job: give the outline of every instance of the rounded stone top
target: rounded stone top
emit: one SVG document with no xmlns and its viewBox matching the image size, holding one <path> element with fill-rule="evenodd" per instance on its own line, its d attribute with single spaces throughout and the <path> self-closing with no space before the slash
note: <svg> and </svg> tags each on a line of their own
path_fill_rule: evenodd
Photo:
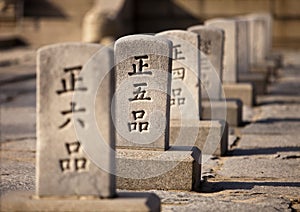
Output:
<svg viewBox="0 0 300 212">
<path fill-rule="evenodd" d="M 117 63 L 130 57 L 137 56 L 135 55 L 153 54 L 171 57 L 172 49 L 172 42 L 169 40 L 164 38 L 151 35 L 139 34 L 135 34 L 137 35 L 131 35 L 123 37 L 119 39 L 115 42 L 114 51 L 115 49 L 115 57 L 116 63 Z"/>
</svg>

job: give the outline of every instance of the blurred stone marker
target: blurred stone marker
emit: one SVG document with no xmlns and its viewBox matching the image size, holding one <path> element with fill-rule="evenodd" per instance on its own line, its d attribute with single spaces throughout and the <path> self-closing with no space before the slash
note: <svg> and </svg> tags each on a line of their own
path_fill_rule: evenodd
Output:
<svg viewBox="0 0 300 212">
<path fill-rule="evenodd" d="M 210 19 L 206 21 L 205 20 L 205 25 L 217 27 L 223 29 L 225 33 L 224 45 L 224 49 L 223 78 L 223 82 L 226 83 L 236 83 L 238 78 L 237 67 L 237 30 L 236 23 L 234 20 L 217 18 L 218 19 Z"/>
<path fill-rule="evenodd" d="M 201 25 L 198 25 L 187 28 L 189 29 L 186 30 L 197 33 L 200 37 L 200 50 L 205 57 L 201 57 L 200 62 L 201 81 L 203 86 L 201 91 L 201 99 L 206 100 L 208 99 L 213 100 L 220 100 L 222 95 L 221 92 L 222 73 L 223 63 L 222 65 L 223 57 L 224 33 L 222 29 L 218 28 L 205 26 Z M 207 96 L 209 92 L 210 96 Z M 215 78 L 218 77 L 218 79 Z"/>
<path fill-rule="evenodd" d="M 239 83 L 238 60 L 239 59 L 238 55 L 241 50 L 239 44 L 239 33 L 237 21 L 238 20 L 232 19 L 216 18 L 218 19 L 212 19 L 205 21 L 205 26 L 210 26 L 217 27 L 224 30 L 224 47 L 223 70 L 223 77 L 222 75 L 224 93 L 227 99 L 237 99 L 241 100 L 243 104 L 250 106 L 254 105 L 255 101 L 255 96 L 254 89 L 252 85 L 248 83 Z M 239 124 L 236 122 L 238 125 L 242 123 L 240 119 Z"/>
<path fill-rule="evenodd" d="M 200 56 L 199 47 L 199 36 L 194 33 L 181 30 L 168 30 L 155 35 L 161 37 L 171 40 L 173 42 L 172 69 L 172 78 L 171 93 L 170 108 L 171 106 L 170 119 L 172 120 L 176 119 L 178 120 L 183 119 L 190 120 L 194 119 L 196 120 L 200 120 L 201 108 L 201 99 L 200 94 L 201 90 L 199 77 L 200 73 L 200 65 L 199 60 Z"/>
</svg>

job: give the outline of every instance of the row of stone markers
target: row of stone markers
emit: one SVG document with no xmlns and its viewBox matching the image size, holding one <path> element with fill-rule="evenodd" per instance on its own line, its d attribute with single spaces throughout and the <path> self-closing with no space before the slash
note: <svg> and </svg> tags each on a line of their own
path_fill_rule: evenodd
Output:
<svg viewBox="0 0 300 212">
<path fill-rule="evenodd" d="M 242 46 L 238 38 L 239 20 L 208 20 L 205 26 L 194 26 L 186 30 L 173 30 L 159 33 L 155 35 L 129 35 L 116 41 L 113 49 L 96 44 L 73 43 L 59 44 L 45 47 L 39 50 L 37 61 L 37 149 L 36 194 L 27 193 L 13 194 L 4 201 L 8 210 L 18 209 L 39 211 L 44 210 L 67 211 L 77 210 L 84 211 L 122 211 L 126 210 L 153 211 L 160 211 L 160 200 L 156 195 L 149 193 L 117 193 L 115 189 L 142 190 L 156 189 L 169 190 L 199 190 L 201 178 L 201 157 L 207 155 L 225 155 L 228 144 L 228 128 L 226 120 L 233 126 L 239 125 L 241 118 L 241 101 L 225 101 L 222 85 L 222 80 L 229 83 L 231 87 L 238 86 L 237 67 Z M 220 119 L 214 121 L 202 118 Z"/>
</svg>

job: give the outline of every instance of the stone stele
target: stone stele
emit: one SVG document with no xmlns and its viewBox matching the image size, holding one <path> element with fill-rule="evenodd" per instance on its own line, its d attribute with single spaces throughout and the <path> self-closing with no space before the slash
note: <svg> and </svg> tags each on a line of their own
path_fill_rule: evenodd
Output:
<svg viewBox="0 0 300 212">
<path fill-rule="evenodd" d="M 200 65 L 199 36 L 195 33 L 182 30 L 168 30 L 155 35 L 161 37 L 171 40 L 173 44 L 172 67 L 172 74 L 171 97 L 170 108 L 171 106 L 170 117 L 171 120 L 177 120 L 181 119 L 194 120 L 192 119 L 200 120 L 201 109 L 200 96 L 201 91 L 200 82 Z"/>
<path fill-rule="evenodd" d="M 168 40 L 148 35 L 132 35 L 118 39 L 115 44 L 116 87 L 115 96 L 115 115 L 114 121 L 116 128 L 117 137 L 116 146 L 122 148 L 147 149 L 152 149 L 165 150 L 169 148 L 168 140 L 170 112 L 170 98 L 169 96 L 171 84 L 171 57 L 172 43 Z"/>
</svg>

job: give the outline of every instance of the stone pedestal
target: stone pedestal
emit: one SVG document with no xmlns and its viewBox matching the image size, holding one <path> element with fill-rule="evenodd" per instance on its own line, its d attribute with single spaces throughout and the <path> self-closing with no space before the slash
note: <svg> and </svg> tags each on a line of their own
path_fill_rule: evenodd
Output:
<svg viewBox="0 0 300 212">
<path fill-rule="evenodd" d="M 117 188 L 131 190 L 147 190 L 151 189 L 162 190 L 185 190 L 190 191 L 199 189 L 201 176 L 201 153 L 199 149 L 195 147 L 179 147 L 175 146 L 166 151 L 151 151 L 120 149 L 117 150 L 116 159 L 116 166 L 117 174 L 116 178 L 117 182 Z"/>
<path fill-rule="evenodd" d="M 228 100 L 227 98 L 226 103 L 226 109 L 223 108 L 225 107 L 224 102 L 220 101 L 215 101 L 212 105 L 210 101 L 202 101 L 202 108 L 203 108 L 202 112 L 202 116 L 203 120 L 211 120 L 212 118 L 212 111 L 214 111 L 214 120 L 220 120 L 224 119 L 224 113 L 223 115 L 224 109 L 226 112 L 226 120 L 229 126 L 234 126 L 232 127 L 241 126 L 242 124 L 242 108 L 243 104 L 242 101 L 235 99 L 237 100 Z"/>
<path fill-rule="evenodd" d="M 222 156 L 225 155 L 228 149 L 228 124 L 224 121 L 203 120 L 199 121 L 190 121 L 188 125 L 186 122 L 183 126 L 180 121 L 174 120 L 170 121 L 170 144 L 178 146 L 185 146 L 189 145 L 191 146 L 195 146 L 201 150 L 202 154 L 210 154 L 218 156 Z M 195 131 L 198 135 L 194 136 L 193 135 Z"/>
<path fill-rule="evenodd" d="M 223 84 L 223 87 L 226 99 L 240 99 L 244 105 L 246 105 L 252 107 L 256 102 L 256 95 L 255 91 L 256 91 L 252 85 L 253 84 L 247 83 L 226 83 L 228 84 Z"/>
<path fill-rule="evenodd" d="M 161 206 L 159 197 L 157 195 L 150 193 L 135 193 L 124 192 L 118 193 L 118 197 L 110 199 L 102 199 L 89 196 L 82 196 L 63 198 L 64 197 L 57 198 L 59 197 L 39 198 L 34 196 L 34 192 L 28 191 L 18 191 L 9 193 L 1 197 L 1 205 L 0 207 L 1 211 L 22 211 L 26 212 L 37 211 L 55 211 L 59 212 L 72 211 L 76 211 L 80 212 L 87 211 L 91 212 L 92 211 L 121 211 L 119 212 L 128 211 L 139 211 L 143 212 L 156 211 L 160 211 Z"/>
<path fill-rule="evenodd" d="M 239 75 L 239 81 L 242 83 L 250 83 L 253 85 L 255 92 L 255 94 L 262 95 L 266 93 L 267 87 L 268 77 L 269 73 L 257 72 L 248 72 Z"/>
</svg>

